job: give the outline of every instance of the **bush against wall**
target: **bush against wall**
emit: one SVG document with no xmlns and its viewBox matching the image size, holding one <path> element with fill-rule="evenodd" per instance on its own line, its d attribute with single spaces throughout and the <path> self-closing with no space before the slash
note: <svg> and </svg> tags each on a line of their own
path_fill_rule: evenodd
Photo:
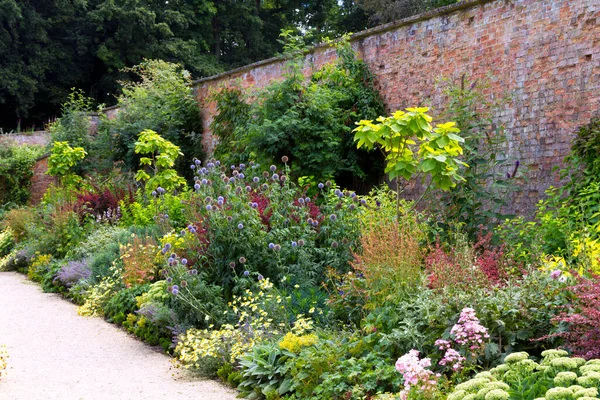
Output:
<svg viewBox="0 0 600 400">
<path fill-rule="evenodd" d="M 229 163 L 243 162 L 252 157 L 266 164 L 271 163 L 287 154 L 292 169 L 317 180 L 334 179 L 342 186 L 364 191 L 383 176 L 383 157 L 378 154 L 355 149 L 352 132 L 354 122 L 363 119 L 373 119 L 385 112 L 383 103 L 374 86 L 373 77 L 365 64 L 357 58 L 348 40 L 342 40 L 337 45 L 338 61 L 319 70 L 306 80 L 302 72 L 302 45 L 288 37 L 287 54 L 291 58 L 283 81 L 274 83 L 258 94 L 245 94 L 237 89 L 224 90 L 216 95 L 218 114 L 210 128 L 221 142 L 215 151 Z"/>
<path fill-rule="evenodd" d="M 144 62 L 125 71 L 138 75 L 139 81 L 123 82 L 122 94 L 118 98 L 119 112 L 114 120 L 103 120 L 99 129 L 100 140 L 104 142 L 105 156 L 114 161 L 124 161 L 125 167 L 130 170 L 137 170 L 139 166 L 139 157 L 135 152 L 135 143 L 140 132 L 150 129 L 181 148 L 183 154 L 197 154 L 201 147 L 201 125 L 198 106 L 193 94 L 190 74 L 178 65 L 159 60 L 147 60 Z M 190 171 L 182 160 L 177 169 L 181 171 Z"/>
<path fill-rule="evenodd" d="M 12 203 L 16 205 L 25 204 L 29 198 L 30 192 L 31 178 L 33 174 L 32 168 L 37 158 L 42 155 L 43 149 L 38 146 L 11 146 L 0 149 L 0 208 Z"/>
</svg>

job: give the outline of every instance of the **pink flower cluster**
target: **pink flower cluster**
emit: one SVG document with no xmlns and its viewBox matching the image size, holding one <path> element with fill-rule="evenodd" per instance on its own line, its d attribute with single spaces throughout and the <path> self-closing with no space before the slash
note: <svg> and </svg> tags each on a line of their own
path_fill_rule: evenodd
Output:
<svg viewBox="0 0 600 400">
<path fill-rule="evenodd" d="M 490 338 L 487 329 L 481 325 L 479 320 L 475 314 L 475 310 L 471 308 L 464 308 L 461 312 L 458 323 L 453 326 L 450 333 L 453 337 L 453 340 L 458 346 L 465 347 L 472 357 L 476 357 L 478 351 L 484 347 L 483 339 Z M 443 366 L 450 365 L 454 371 L 460 371 L 464 366 L 466 358 L 453 348 L 452 344 L 449 340 L 439 339 L 434 343 L 438 349 L 445 352 L 443 357 L 438 364 Z"/>
<path fill-rule="evenodd" d="M 400 394 L 403 400 L 407 398 L 409 392 L 413 386 L 418 386 L 421 390 L 426 391 L 432 390 L 437 385 L 437 381 L 436 377 L 431 370 L 428 370 L 427 367 L 431 366 L 431 360 L 428 358 L 419 359 L 419 351 L 413 349 L 408 353 L 398 359 L 395 366 L 397 371 L 403 375 L 404 381 L 404 389 Z"/>
<path fill-rule="evenodd" d="M 489 338 L 488 329 L 481 325 L 479 320 L 475 314 L 475 310 L 466 306 L 461 312 L 458 323 L 454 325 L 451 330 L 450 334 L 454 336 L 454 341 L 459 345 L 467 347 L 473 355 L 484 346 L 483 339 Z"/>
</svg>

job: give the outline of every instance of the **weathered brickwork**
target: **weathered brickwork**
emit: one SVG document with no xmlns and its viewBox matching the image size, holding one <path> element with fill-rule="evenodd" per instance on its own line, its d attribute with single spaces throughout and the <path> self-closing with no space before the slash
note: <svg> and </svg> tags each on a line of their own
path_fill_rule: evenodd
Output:
<svg viewBox="0 0 600 400">
<path fill-rule="evenodd" d="M 559 182 L 557 172 L 553 170 L 568 152 L 574 130 L 600 111 L 600 2 L 596 0 L 480 0 L 463 3 L 356 34 L 353 38 L 353 45 L 375 74 L 378 86 L 390 111 L 416 105 L 430 104 L 435 114 L 444 102 L 440 89 L 436 89 L 435 80 L 441 77 L 456 79 L 466 73 L 471 81 L 488 78 L 491 82 L 490 93 L 494 97 L 509 96 L 509 100 L 496 116 L 497 123 L 504 126 L 510 139 L 507 155 L 520 160 L 527 168 L 528 180 L 513 201 L 514 209 L 529 213 L 546 188 Z M 211 91 L 236 82 L 244 88 L 262 88 L 282 76 L 284 60 L 272 59 L 197 82 L 196 93 L 201 106 L 205 133 L 209 133 L 209 126 L 215 111 L 215 105 L 206 100 Z M 319 47 L 306 56 L 306 73 L 335 59 L 335 52 L 329 47 Z M 209 153 L 214 147 L 214 138 L 205 134 L 205 148 Z"/>
<path fill-rule="evenodd" d="M 46 173 L 48 169 L 48 155 L 45 155 L 36 161 L 33 167 L 33 175 L 31 179 L 31 185 L 30 190 L 31 194 L 29 202 L 30 205 L 35 205 L 39 204 L 43 197 L 43 196 L 51 184 L 56 183 L 56 179 Z"/>
</svg>

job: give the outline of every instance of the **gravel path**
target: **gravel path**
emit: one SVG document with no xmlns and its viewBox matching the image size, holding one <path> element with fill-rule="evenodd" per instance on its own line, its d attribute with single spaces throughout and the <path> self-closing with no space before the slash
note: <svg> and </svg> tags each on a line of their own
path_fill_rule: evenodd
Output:
<svg viewBox="0 0 600 400">
<path fill-rule="evenodd" d="M 85 318 L 77 315 L 76 306 L 56 295 L 43 293 L 37 284 L 32 283 L 16 273 L 1 272 L 0 277 L 0 344 L 6 344 L 10 357 L 7 377 L 0 379 L 0 400 L 59 400 L 82 399 L 88 400 L 137 399 L 183 399 L 222 400 L 235 399 L 236 393 L 213 381 L 193 378 L 171 365 L 169 357 L 154 350 L 116 327 L 98 318 Z"/>
</svg>

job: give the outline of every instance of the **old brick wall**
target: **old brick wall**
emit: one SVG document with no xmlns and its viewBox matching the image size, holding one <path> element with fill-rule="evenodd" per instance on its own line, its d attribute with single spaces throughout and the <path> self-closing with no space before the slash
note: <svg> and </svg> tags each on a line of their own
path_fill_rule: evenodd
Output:
<svg viewBox="0 0 600 400">
<path fill-rule="evenodd" d="M 46 191 L 51 184 L 56 183 L 56 179 L 51 176 L 46 174 L 48 167 L 48 155 L 45 155 L 36 161 L 33 167 L 33 175 L 31 179 L 31 184 L 30 191 L 31 195 L 29 201 L 29 205 L 38 205 Z"/>
<path fill-rule="evenodd" d="M 511 142 L 506 155 L 519 160 L 527 167 L 528 180 L 513 201 L 515 209 L 529 213 L 547 187 L 558 182 L 557 172 L 552 171 L 568 152 L 574 130 L 600 110 L 600 3 L 596 0 L 476 0 L 462 3 L 355 34 L 352 41 L 359 54 L 369 65 L 376 76 L 377 84 L 390 111 L 416 105 L 429 104 L 435 115 L 444 101 L 440 88 L 436 89 L 435 80 L 441 77 L 456 79 L 466 73 L 472 80 L 490 79 L 490 95 L 496 97 L 509 96 L 509 100 L 494 118 L 505 127 Z M 210 134 L 209 126 L 215 111 L 215 104 L 207 101 L 210 92 L 224 86 L 238 84 L 245 88 L 262 88 L 282 76 L 285 61 L 275 58 L 196 82 L 196 93 L 200 104 L 205 132 L 204 145 L 208 153 L 214 148 L 215 140 Z M 306 56 L 306 72 L 335 59 L 335 53 L 330 47 L 320 46 Z"/>
</svg>

